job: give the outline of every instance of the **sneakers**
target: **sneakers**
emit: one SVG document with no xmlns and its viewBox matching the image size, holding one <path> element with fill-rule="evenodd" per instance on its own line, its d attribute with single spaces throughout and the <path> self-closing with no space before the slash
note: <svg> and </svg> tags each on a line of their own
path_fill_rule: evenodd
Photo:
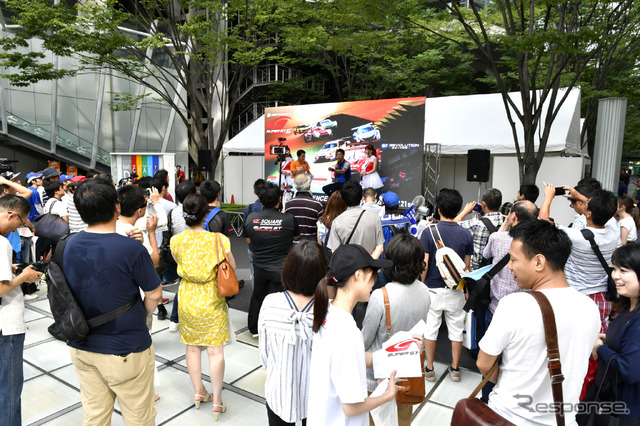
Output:
<svg viewBox="0 0 640 426">
<path fill-rule="evenodd" d="M 38 299 L 39 295 L 34 293 L 35 294 L 27 294 L 23 296 L 24 300 L 27 301 Z"/>
<path fill-rule="evenodd" d="M 460 382 L 461 380 L 461 374 L 459 370 L 460 369 L 453 369 L 450 365 L 449 369 L 450 379 L 454 382 Z"/>
<path fill-rule="evenodd" d="M 169 326 L 168 328 L 170 332 L 174 332 L 178 331 L 179 327 L 179 324 L 174 322 L 170 322 Z"/>
<path fill-rule="evenodd" d="M 429 382 L 435 382 L 436 380 L 436 374 L 434 370 L 429 370 L 429 369 L 425 367 L 425 380 Z"/>
</svg>

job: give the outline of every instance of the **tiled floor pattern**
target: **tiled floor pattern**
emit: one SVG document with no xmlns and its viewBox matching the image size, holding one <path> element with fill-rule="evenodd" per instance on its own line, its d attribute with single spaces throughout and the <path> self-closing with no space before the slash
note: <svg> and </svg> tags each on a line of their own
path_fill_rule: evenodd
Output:
<svg viewBox="0 0 640 426">
<path fill-rule="evenodd" d="M 39 299 L 26 303 L 25 317 L 28 328 L 25 341 L 24 360 L 25 385 L 22 395 L 23 425 L 81 425 L 83 414 L 78 382 L 66 345 L 50 336 L 46 329 L 52 322 L 46 295 L 41 290 Z M 260 366 L 257 339 L 252 338 L 246 328 L 246 313 L 231 308 L 230 317 L 236 336 L 236 341 L 225 346 L 225 369 L 223 399 L 228 408 L 227 412 L 220 416 L 219 425 L 267 425 L 264 395 L 265 373 Z M 156 390 L 162 396 L 156 405 L 157 413 L 156 421 L 158 425 L 209 425 L 213 423 L 210 404 L 203 404 L 200 410 L 196 410 L 192 400 L 192 386 L 186 369 L 185 346 L 179 339 L 179 334 L 168 331 L 169 321 L 158 321 L 154 318 L 152 332 L 160 383 Z M 463 370 L 461 383 L 452 383 L 446 372 L 446 365 L 435 362 L 438 380 L 434 383 L 427 382 L 428 399 L 415 409 L 413 424 L 435 426 L 450 424 L 453 406 L 459 399 L 467 396 L 480 381 L 480 375 L 475 372 Z M 117 404 L 112 419 L 112 425 L 124 425 Z M 203 355 L 203 378 L 208 386 L 208 363 Z M 164 296 L 173 299 L 169 293 Z"/>
</svg>

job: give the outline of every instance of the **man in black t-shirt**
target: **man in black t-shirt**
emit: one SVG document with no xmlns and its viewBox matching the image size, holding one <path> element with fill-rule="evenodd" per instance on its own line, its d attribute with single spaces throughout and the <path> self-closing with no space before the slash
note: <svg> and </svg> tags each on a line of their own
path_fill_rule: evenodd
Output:
<svg viewBox="0 0 640 426">
<path fill-rule="evenodd" d="M 209 204 L 209 214 L 215 207 L 219 208 L 219 199 L 221 191 L 221 187 L 218 182 L 211 180 L 206 180 L 200 184 L 200 192 L 205 198 Z M 212 218 L 211 218 L 208 224 L 208 228 L 210 232 L 216 232 L 221 233 L 228 237 L 232 237 L 233 229 L 229 215 L 221 210 Z"/>
<path fill-rule="evenodd" d="M 260 200 L 264 207 L 263 211 L 251 213 L 245 222 L 242 234 L 253 249 L 254 275 L 254 286 L 248 314 L 248 327 L 253 336 L 257 336 L 258 315 L 264 298 L 269 294 L 282 291 L 281 270 L 286 257 L 294 241 L 299 238 L 300 232 L 297 222 L 292 214 L 279 212 L 277 208 L 281 199 L 279 187 L 271 183 L 267 183 L 259 195 Z"/>
</svg>

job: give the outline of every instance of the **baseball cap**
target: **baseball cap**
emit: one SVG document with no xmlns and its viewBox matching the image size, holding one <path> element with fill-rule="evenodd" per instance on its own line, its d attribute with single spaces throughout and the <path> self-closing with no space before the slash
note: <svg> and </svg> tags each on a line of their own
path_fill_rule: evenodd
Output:
<svg viewBox="0 0 640 426">
<path fill-rule="evenodd" d="M 47 179 L 61 175 L 60 174 L 60 172 L 56 169 L 53 167 L 48 167 L 44 169 L 42 173 L 44 179 Z"/>
<path fill-rule="evenodd" d="M 71 182 L 75 182 L 84 181 L 86 180 L 86 177 L 84 176 L 76 176 L 74 177 L 70 178 Z"/>
<path fill-rule="evenodd" d="M 398 206 L 399 204 L 399 198 L 397 194 L 393 192 L 389 191 L 382 194 L 381 196 L 383 199 L 386 206 L 391 207 Z"/>
<path fill-rule="evenodd" d="M 67 175 L 65 174 L 61 174 L 60 177 L 60 181 L 61 183 L 67 180 L 69 180 L 73 178 L 74 176 L 74 174 Z"/>
<path fill-rule="evenodd" d="M 27 174 L 27 183 L 29 183 L 34 179 L 42 178 L 42 173 L 35 172 L 31 172 Z"/>
<path fill-rule="evenodd" d="M 333 278 L 329 282 L 333 281 L 335 283 L 343 280 L 354 274 L 357 270 L 368 267 L 372 267 L 376 269 L 393 266 L 393 262 L 390 260 L 374 259 L 362 246 L 355 244 L 347 244 L 339 247 L 333 252 L 329 265 L 329 269 L 333 272 Z"/>
</svg>

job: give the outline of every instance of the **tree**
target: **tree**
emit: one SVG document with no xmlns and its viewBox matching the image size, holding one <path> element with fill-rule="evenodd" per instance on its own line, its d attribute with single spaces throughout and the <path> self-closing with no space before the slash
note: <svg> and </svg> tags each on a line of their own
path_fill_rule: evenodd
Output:
<svg viewBox="0 0 640 426">
<path fill-rule="evenodd" d="M 477 87 L 475 76 L 477 72 L 473 67 L 474 56 L 455 43 L 428 34 L 421 28 L 397 19 L 395 15 L 417 6 L 408 1 L 385 4 L 383 12 L 366 0 L 326 0 L 314 2 L 310 9 L 308 18 L 300 25 L 284 27 L 281 31 L 282 54 L 280 61 L 315 72 L 318 78 L 325 78 L 333 99 L 340 101 L 347 101 L 424 95 L 433 96 L 476 93 Z"/>
<path fill-rule="evenodd" d="M 91 0 L 80 3 L 74 9 L 48 0 L 8 0 L 6 6 L 18 14 L 16 21 L 21 27 L 12 36 L 0 39 L 0 66 L 14 71 L 3 75 L 15 85 L 28 85 L 41 80 L 57 79 L 93 68 L 107 68 L 123 74 L 145 88 L 146 92 L 121 94 L 116 109 L 134 109 L 149 96 L 159 98 L 170 106 L 187 127 L 189 139 L 201 148 L 212 150 L 214 169 L 226 139 L 237 100 L 244 80 L 253 67 L 275 54 L 274 36 L 278 28 L 290 20 L 299 4 L 293 0 L 214 1 L 194 0 L 141 0 L 131 3 L 134 10 L 125 10 L 117 0 Z M 31 38 L 41 38 L 44 49 L 62 57 L 77 57 L 79 65 L 76 69 L 59 70 L 45 60 L 45 52 L 23 52 Z M 146 32 L 148 36 L 137 39 L 120 30 L 124 26 Z"/>
<path fill-rule="evenodd" d="M 572 88 L 579 84 L 582 75 L 587 67 L 599 58 L 606 46 L 623 36 L 630 25 L 637 26 L 637 15 L 626 18 L 633 13 L 633 0 L 565 0 L 559 1 L 537 0 L 497 0 L 490 3 L 488 10 L 481 10 L 475 1 L 471 0 L 469 9 L 441 0 L 441 4 L 448 10 L 460 25 L 459 29 L 426 22 L 419 16 L 403 16 L 409 21 L 448 39 L 456 40 L 460 32 L 464 33 L 475 46 L 502 96 L 503 102 L 512 131 L 519 165 L 521 184 L 534 183 L 545 153 L 547 143 L 554 120 Z M 507 94 L 514 89 L 519 91 L 519 103 Z M 523 139 L 518 138 L 516 119 L 523 128 Z M 534 143 L 538 140 L 539 144 L 537 151 Z"/>
</svg>

